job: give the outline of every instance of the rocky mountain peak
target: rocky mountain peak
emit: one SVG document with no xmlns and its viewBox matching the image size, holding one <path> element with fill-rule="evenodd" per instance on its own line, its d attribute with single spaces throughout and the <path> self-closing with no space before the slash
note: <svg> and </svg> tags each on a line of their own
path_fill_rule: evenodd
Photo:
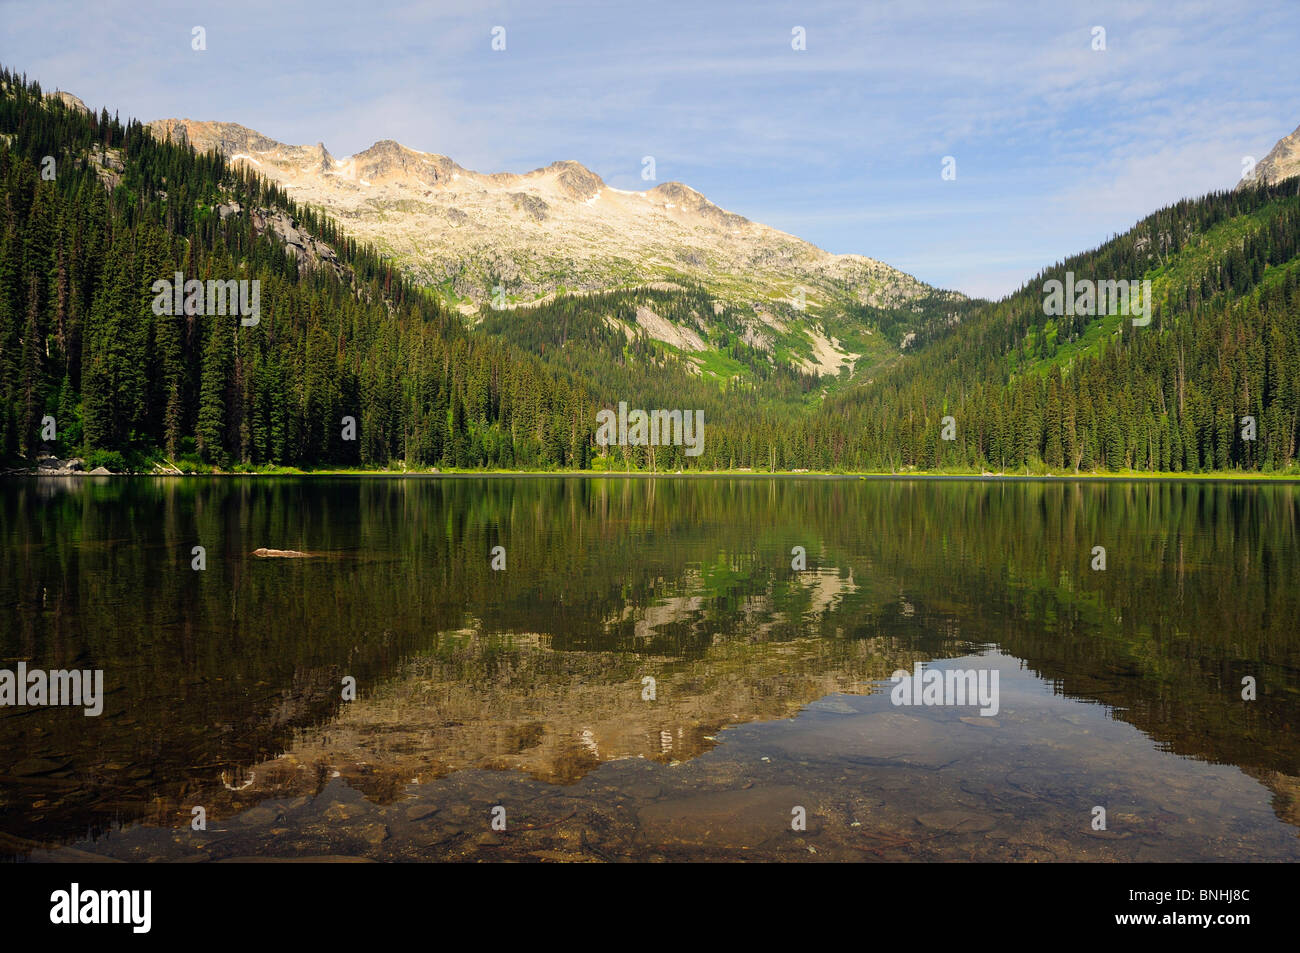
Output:
<svg viewBox="0 0 1300 953">
<path fill-rule="evenodd" d="M 315 150 L 318 157 L 318 171 L 323 173 L 330 171 L 334 165 L 334 160 L 326 148 L 323 142 L 318 142 Z"/>
<path fill-rule="evenodd" d="M 1291 134 L 1279 140 L 1268 154 L 1256 164 L 1254 182 L 1244 177 L 1238 185 L 1239 189 L 1255 183 L 1272 184 L 1300 174 L 1300 126 Z"/>
<path fill-rule="evenodd" d="M 367 149 L 351 157 L 357 179 L 374 184 L 384 183 L 403 184 L 413 187 L 438 187 L 450 181 L 454 175 L 461 174 L 465 171 L 445 156 L 420 152 L 406 147 L 390 139 L 384 139 L 376 142 Z"/>
<path fill-rule="evenodd" d="M 65 91 L 56 90 L 54 92 L 45 94 L 45 98 L 62 102 L 65 106 L 85 114 L 89 114 L 90 110 L 83 101 L 76 96 Z"/>
<path fill-rule="evenodd" d="M 677 208 L 703 217 L 723 227 L 734 228 L 751 223 L 745 217 L 725 211 L 710 201 L 696 190 L 680 182 L 670 181 L 655 187 L 647 192 L 648 197 L 658 201 L 668 208 Z"/>
<path fill-rule="evenodd" d="M 801 288 L 812 310 L 849 302 L 891 307 L 932 290 L 913 278 L 870 258 L 831 254 L 796 237 L 722 209 L 683 182 L 666 182 L 646 191 L 613 188 L 578 160 L 564 160 L 524 173 L 475 173 L 443 155 L 415 150 L 387 138 L 354 155 L 335 159 L 321 142 L 309 147 L 277 142 L 239 124 L 167 119 L 148 124 L 154 135 L 222 152 L 234 163 L 245 163 L 282 186 L 295 200 L 319 207 L 344 222 L 353 237 L 379 245 L 417 281 L 444 289 L 464 312 L 476 311 L 501 284 L 511 302 L 537 301 L 560 290 L 589 291 L 660 282 L 696 281 L 734 301 L 786 301 Z"/>
<path fill-rule="evenodd" d="M 606 186 L 601 177 L 575 160 L 562 160 L 553 163 L 544 171 L 556 173 L 556 181 L 565 195 L 579 201 L 587 201 L 600 192 Z"/>
<path fill-rule="evenodd" d="M 197 121 L 188 119 L 167 119 L 149 123 L 148 127 L 155 137 L 178 143 L 190 143 L 198 152 L 217 151 L 229 156 L 246 155 L 273 150 L 281 144 L 237 123 L 223 122 Z"/>
</svg>

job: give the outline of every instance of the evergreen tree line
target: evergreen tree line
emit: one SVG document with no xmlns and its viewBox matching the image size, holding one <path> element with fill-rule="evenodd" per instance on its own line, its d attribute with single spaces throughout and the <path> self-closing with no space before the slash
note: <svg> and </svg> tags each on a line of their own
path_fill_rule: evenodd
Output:
<svg viewBox="0 0 1300 953">
<path fill-rule="evenodd" d="M 276 187 L 253 174 L 232 171 L 220 157 L 154 139 L 142 126 L 71 109 L 9 71 L 0 71 L 0 425 L 0 457 L 14 463 L 50 451 L 121 466 L 163 451 L 174 460 L 193 455 L 214 466 L 327 464 L 558 467 L 585 466 L 591 445 L 585 428 L 595 409 L 583 390 L 502 341 L 466 334 L 463 324 L 369 249 L 346 239 L 324 216 L 297 207 Z M 152 283 L 178 272 L 202 280 L 254 279 L 260 282 L 260 323 L 246 328 L 235 315 L 154 315 Z M 354 276 L 343 279 L 330 268 L 303 268 L 274 235 L 253 229 L 250 208 L 278 208 L 333 245 Z M 87 157 L 91 149 L 119 150 L 126 167 L 111 191 Z M 215 206 L 234 202 L 245 211 L 221 218 Z M 44 418 L 54 418 L 56 439 L 44 441 Z M 54 177 L 42 177 L 45 156 L 54 156 Z M 344 417 L 355 420 L 355 439 L 348 440 Z"/>
<path fill-rule="evenodd" d="M 673 350 L 641 335 L 630 341 L 604 319 L 611 314 L 632 325 L 641 304 L 686 327 L 712 303 L 701 288 L 684 293 L 641 290 L 563 299 L 529 311 L 495 315 L 481 324 L 561 366 L 576 367 L 605 407 L 631 393 L 643 407 L 701 406 L 707 413 L 705 453 L 695 460 L 659 451 L 656 466 L 871 471 L 950 469 L 1020 472 L 1290 470 L 1296 466 L 1300 432 L 1300 203 L 1292 182 L 1213 194 L 1161 210 L 1093 251 L 1059 262 L 1001 302 L 943 310 L 944 301 L 923 310 L 918 344 L 874 381 L 827 388 L 779 365 L 747 382 L 735 379 L 721 386 L 688 371 Z M 1146 327 L 1133 327 L 1127 315 L 1044 315 L 1044 283 L 1072 271 L 1077 279 L 1153 279 L 1153 321 Z M 861 319 L 900 338 L 903 314 L 863 311 Z M 616 462 L 647 467 L 650 452 L 628 448 Z"/>
<path fill-rule="evenodd" d="M 1295 181 L 1211 195 L 1163 209 L 1098 249 L 1054 265 L 1004 301 L 984 307 L 976 317 L 910 362 L 899 364 L 869 389 L 856 388 L 829 400 L 821 420 L 806 434 L 808 450 L 833 466 L 868 469 L 956 467 L 994 470 L 1153 470 L 1183 472 L 1232 469 L 1276 471 L 1295 467 L 1300 419 L 1300 207 Z M 1152 278 L 1155 301 L 1152 324 L 1136 328 L 1126 317 L 1048 316 L 1043 313 L 1044 283 L 1069 271 L 1092 280 Z M 943 440 L 944 416 L 952 416 L 956 440 Z"/>
<path fill-rule="evenodd" d="M 1300 208 L 1295 181 L 1179 202 L 1092 251 L 1054 265 L 1002 302 L 953 307 L 936 298 L 919 311 L 918 340 L 874 381 L 835 386 L 749 343 L 740 311 L 715 305 L 705 289 L 627 291 L 561 298 L 536 308 L 487 313 L 473 331 L 368 246 L 356 244 L 325 214 L 295 205 L 277 185 L 186 145 L 159 141 L 138 123 L 76 110 L 44 97 L 38 85 L 0 69 L 0 457 L 12 464 L 49 451 L 119 465 L 165 456 L 219 466 L 318 465 L 562 468 L 903 470 L 949 468 L 1019 471 L 1294 469 L 1300 437 Z M 1157 290 L 1153 323 L 1139 329 L 1120 316 L 1046 316 L 1042 284 L 1067 272 L 1094 280 L 1151 277 Z M 595 445 L 596 411 L 623 400 L 640 409 L 703 409 L 704 454 L 687 458 L 684 446 L 604 448 Z M 260 322 L 245 328 L 236 315 L 154 315 L 152 282 L 178 272 L 201 280 L 256 279 L 261 283 Z M 716 357 L 746 370 L 719 382 L 677 351 L 635 330 L 639 306 L 708 337 Z M 255 230 L 251 209 L 281 209 L 306 230 L 334 247 L 351 274 L 303 266 L 274 234 Z M 861 314 L 892 340 L 905 333 L 907 314 Z M 94 154 L 121 156 L 121 174 L 109 178 Z M 54 418 L 57 436 L 45 440 L 45 418 Z M 237 203 L 243 211 L 222 216 L 216 208 Z"/>
</svg>

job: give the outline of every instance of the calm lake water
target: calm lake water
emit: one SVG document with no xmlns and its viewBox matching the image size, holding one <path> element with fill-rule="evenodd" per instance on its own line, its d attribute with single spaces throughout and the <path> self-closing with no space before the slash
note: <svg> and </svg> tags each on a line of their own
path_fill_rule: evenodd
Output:
<svg viewBox="0 0 1300 953">
<path fill-rule="evenodd" d="M 105 695 L 98 718 L 71 707 L 0 707 L 0 856 L 36 859 L 222 859 L 257 856 L 393 859 L 1139 860 L 1300 860 L 1300 487 L 1278 484 L 559 477 L 553 478 L 8 479 L 0 490 L 0 669 L 102 669 Z M 895 705 L 892 672 L 926 670 L 997 674 L 997 713 L 969 704 Z M 306 551 L 310 558 L 258 558 L 259 547 Z M 192 569 L 194 546 L 206 548 L 206 569 Z"/>
</svg>

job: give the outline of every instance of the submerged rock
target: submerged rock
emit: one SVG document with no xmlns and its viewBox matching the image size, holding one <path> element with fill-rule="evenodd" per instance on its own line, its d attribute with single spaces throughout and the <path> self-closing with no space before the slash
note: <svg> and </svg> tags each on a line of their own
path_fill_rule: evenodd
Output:
<svg viewBox="0 0 1300 953">
<path fill-rule="evenodd" d="M 407 808 L 406 813 L 407 820 L 417 822 L 435 814 L 440 810 L 437 806 L 425 804 L 413 805 Z"/>
<path fill-rule="evenodd" d="M 992 830 L 996 821 L 984 814 L 956 809 L 944 809 L 918 815 L 916 819 L 919 824 L 930 829 L 951 832 L 982 832 Z"/>
<path fill-rule="evenodd" d="M 801 805 L 808 806 L 806 820 L 809 834 L 820 832 L 822 825 L 806 790 L 792 786 L 773 786 L 750 790 L 709 792 L 653 802 L 639 809 L 637 816 L 643 834 L 656 843 L 731 848 L 754 848 L 791 833 L 792 808 Z"/>
</svg>

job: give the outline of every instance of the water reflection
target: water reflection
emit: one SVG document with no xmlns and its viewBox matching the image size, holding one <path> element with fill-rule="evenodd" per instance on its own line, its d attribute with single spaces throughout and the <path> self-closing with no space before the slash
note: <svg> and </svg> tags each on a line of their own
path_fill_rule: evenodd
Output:
<svg viewBox="0 0 1300 953">
<path fill-rule="evenodd" d="M 499 852 L 508 845 L 476 842 L 484 826 L 451 812 L 507 785 L 528 785 L 530 804 L 577 798 L 573 819 L 545 828 L 561 840 L 578 823 L 578 854 L 704 856 L 715 850 L 785 850 L 790 788 L 818 798 L 804 847 L 866 858 L 954 856 L 953 850 L 1012 860 L 1083 855 L 1096 848 L 1190 859 L 1216 844 L 1221 856 L 1292 856 L 1300 749 L 1291 730 L 1300 683 L 1296 488 L 1282 485 L 1005 483 L 719 479 L 32 480 L 8 483 L 0 509 L 1 666 L 103 667 L 108 696 L 100 719 L 53 709 L 0 709 L 0 848 L 11 854 L 80 838 L 79 849 L 142 849 L 152 857 L 187 851 L 191 806 L 204 804 L 214 825 L 239 822 L 251 853 L 317 852 L 334 837 L 337 852 L 459 857 L 464 847 Z M 963 722 L 966 712 L 896 709 L 872 687 L 896 668 L 976 653 L 996 661 L 1021 699 L 989 724 Z M 1087 839 L 1088 809 L 1110 797 L 1127 838 Z M 319 552 L 314 559 L 258 560 L 257 547 Z M 97 842 L 94 835 L 138 819 L 160 826 Z M 627 819 L 597 831 L 591 818 L 624 803 Z M 1001 838 L 1003 814 L 1033 835 L 1024 843 Z M 356 678 L 360 700 L 341 702 L 343 676 Z M 808 571 L 791 571 L 791 547 L 806 548 Z M 1202 842 L 1182 834 L 1221 822 L 1227 826 Z M 508 570 L 492 572 L 488 553 L 504 545 Z M 190 569 L 192 546 L 207 548 L 207 570 Z M 1241 679 L 1258 681 L 1259 700 L 1242 702 Z M 1106 571 L 1089 568 L 1095 545 L 1107 547 Z M 403 826 L 453 832 L 434 842 Z M 535 849 L 565 854 L 567 841 Z M 903 795 L 922 786 L 932 801 Z"/>
</svg>

